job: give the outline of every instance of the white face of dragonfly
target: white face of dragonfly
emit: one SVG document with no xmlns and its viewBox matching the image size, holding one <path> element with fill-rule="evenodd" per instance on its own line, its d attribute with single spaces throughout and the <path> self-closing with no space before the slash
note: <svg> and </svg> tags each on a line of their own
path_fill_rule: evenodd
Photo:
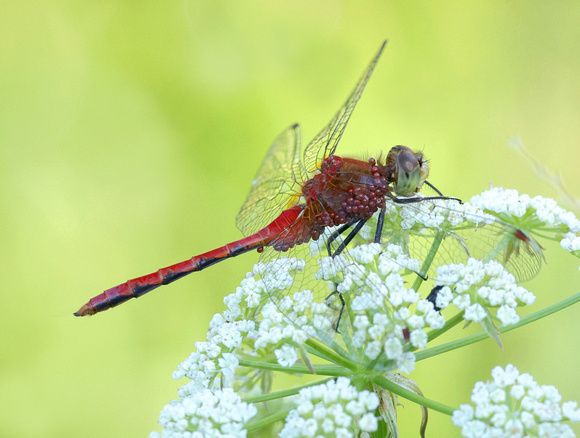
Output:
<svg viewBox="0 0 580 438">
<path fill-rule="evenodd" d="M 396 160 L 392 176 L 392 180 L 394 184 L 393 190 L 397 196 L 409 197 L 418 192 L 428 176 L 429 170 L 428 164 L 423 158 L 423 153 L 414 153 L 410 148 L 403 146 L 395 146 L 389 154 L 389 158 Z"/>
</svg>

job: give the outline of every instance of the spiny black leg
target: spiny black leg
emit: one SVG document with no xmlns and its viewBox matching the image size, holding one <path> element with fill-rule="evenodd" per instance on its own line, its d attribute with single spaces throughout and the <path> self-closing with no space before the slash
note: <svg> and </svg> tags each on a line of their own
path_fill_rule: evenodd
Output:
<svg viewBox="0 0 580 438">
<path fill-rule="evenodd" d="M 329 256 L 333 257 L 337 254 L 333 254 L 331 249 L 331 245 L 340 235 L 351 227 L 352 223 L 343 224 L 343 225 L 332 233 L 328 238 L 326 242 L 326 248 Z M 335 282 L 335 290 L 330 294 L 326 297 L 325 301 L 331 298 L 334 294 L 338 294 L 341 302 L 341 308 L 339 312 L 339 316 L 336 324 L 334 328 L 337 333 L 339 333 L 338 329 L 338 325 L 345 305 L 344 299 L 341 294 L 337 291 L 337 285 Z"/>
<path fill-rule="evenodd" d="M 444 197 L 444 195 L 433 185 L 427 181 L 423 182 L 436 192 L 439 196 Z"/>
<path fill-rule="evenodd" d="M 339 326 L 344 309 L 346 304 L 344 298 L 341 293 L 335 292 L 337 293 L 341 302 L 341 307 L 339 313 L 338 320 L 337 318 L 336 324 L 334 328 L 337 333 L 341 333 L 339 331 Z"/>
<path fill-rule="evenodd" d="M 381 237 L 384 224 L 385 212 L 385 208 L 383 207 L 379 215 L 376 228 L 375 235 L 374 243 L 376 243 L 380 244 L 381 242 Z"/>
<path fill-rule="evenodd" d="M 327 238 L 326 245 L 327 251 L 329 256 L 332 256 L 332 253 L 330 245 L 345 231 L 352 226 L 352 223 L 348 223 L 343 225 L 338 229 L 336 230 Z"/>
<path fill-rule="evenodd" d="M 388 192 L 387 195 L 392 201 L 396 203 L 403 204 L 415 203 L 424 201 L 429 200 L 453 200 L 457 201 L 461 204 L 463 203 L 460 199 L 451 197 L 440 196 L 426 197 L 417 197 L 409 198 L 405 197 L 401 198 L 395 196 Z"/>
<path fill-rule="evenodd" d="M 342 241 L 338 247 L 334 252 L 332 255 L 333 258 L 343 252 L 345 248 L 350 242 L 358 233 L 367 221 L 367 219 L 362 219 L 357 222 L 355 226 L 349 233 L 346 238 Z"/>
<path fill-rule="evenodd" d="M 360 219 L 354 227 L 331 255 L 333 258 L 342 253 L 345 249 L 348 244 L 358 233 L 367 221 L 367 219 Z M 336 290 L 337 286 L 335 283 L 335 291 L 330 294 L 327 299 L 331 297 L 336 293 L 338 295 L 341 302 L 341 306 L 338 318 L 334 328 L 337 333 L 340 333 L 338 329 L 340 322 L 345 306 L 345 302 L 344 298 L 341 293 Z M 339 228 L 340 233 L 336 234 L 336 232 L 331 235 L 335 240 L 338 236 L 353 224 L 349 224 L 348 227 L 345 227 L 346 224 Z M 331 245 L 327 244 L 327 248 L 330 253 L 330 246 Z"/>
</svg>

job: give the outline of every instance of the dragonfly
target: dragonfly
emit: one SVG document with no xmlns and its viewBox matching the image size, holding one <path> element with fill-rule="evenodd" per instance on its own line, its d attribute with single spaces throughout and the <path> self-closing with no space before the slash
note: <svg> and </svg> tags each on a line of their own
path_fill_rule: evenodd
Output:
<svg viewBox="0 0 580 438">
<path fill-rule="evenodd" d="M 200 271 L 226 259 L 255 250 L 262 253 L 260 260 L 265 263 L 292 256 L 313 259 L 308 247 L 312 245 L 332 257 L 346 254 L 345 250 L 356 241 L 360 241 L 363 229 L 373 222 L 374 232 L 365 240 L 379 243 L 389 242 L 401 245 L 411 256 L 425 257 L 436 242 L 443 249 L 437 252 L 446 260 L 455 261 L 462 257 L 483 257 L 493 251 L 492 258 L 499 260 L 521 281 L 531 278 L 539 271 L 541 263 L 540 247 L 528 236 L 513 226 L 481 212 L 473 213 L 459 209 L 459 199 L 445 197 L 428 181 L 429 167 L 422 153 L 401 145 L 391 148 L 386 156 L 364 160 L 336 155 L 337 148 L 353 112 L 386 46 L 385 40 L 346 101 L 329 123 L 302 151 L 301 126 L 292 124 L 274 140 L 253 181 L 251 189 L 236 219 L 236 225 L 246 237 L 144 276 L 132 279 L 107 290 L 91 299 L 73 315 L 80 316 L 93 315 L 139 297 L 163 285 L 169 284 L 193 272 Z M 433 219 L 440 216 L 459 216 L 466 227 L 456 227 L 452 230 L 442 230 L 441 225 L 430 225 Z M 436 191 L 436 196 L 424 196 L 419 193 L 424 184 Z M 271 299 L 278 304 L 284 299 L 272 290 Z M 295 287 L 306 286 L 306 280 L 296 280 Z M 409 220 L 419 222 L 419 226 L 408 226 Z M 415 272 L 422 278 L 426 278 L 427 272 Z M 345 301 L 338 294 L 343 306 Z"/>
</svg>

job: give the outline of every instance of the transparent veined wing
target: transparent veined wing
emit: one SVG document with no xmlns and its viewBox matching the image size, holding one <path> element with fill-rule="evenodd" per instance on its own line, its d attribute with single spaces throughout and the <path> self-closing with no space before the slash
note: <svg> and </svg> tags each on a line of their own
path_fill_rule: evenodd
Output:
<svg viewBox="0 0 580 438">
<path fill-rule="evenodd" d="M 301 133 L 299 124 L 292 125 L 276 138 L 257 173 L 252 183 L 252 188 L 236 219 L 236 225 L 246 236 L 259 230 L 276 218 L 282 211 L 296 204 L 301 194 L 301 184 L 308 178 L 308 174 L 314 172 L 319 169 L 323 160 L 334 152 L 340 140 L 352 113 L 386 45 L 385 41 L 369 65 L 346 102 L 331 121 L 309 144 L 304 151 L 302 164 L 300 160 L 301 144 Z"/>
<path fill-rule="evenodd" d="M 294 124 L 281 133 L 272 144 L 254 179 L 248 196 L 236 218 L 236 226 L 246 235 L 251 235 L 269 224 L 284 210 L 296 204 L 301 194 L 301 187 L 306 178 L 306 174 L 300 160 L 300 156 L 302 144 L 301 139 L 301 130 L 299 124 Z"/>
<path fill-rule="evenodd" d="M 345 103 L 330 122 L 307 146 L 304 151 L 303 160 L 304 166 L 309 173 L 319 169 L 323 160 L 334 153 L 357 103 L 360 98 L 365 87 L 388 41 L 384 41 L 379 50 L 367 68 L 349 97 Z"/>
<path fill-rule="evenodd" d="M 388 201 L 382 235 L 383 241 L 400 245 L 409 256 L 429 264 L 421 270 L 422 275 L 434 276 L 434 267 L 444 264 L 463 263 L 470 257 L 485 261 L 495 260 L 504 265 L 514 276 L 518 282 L 526 281 L 537 275 L 544 259 L 541 246 L 531 237 L 515 226 L 466 203 L 462 204 L 454 200 L 425 200 L 416 203 L 400 204 Z"/>
</svg>

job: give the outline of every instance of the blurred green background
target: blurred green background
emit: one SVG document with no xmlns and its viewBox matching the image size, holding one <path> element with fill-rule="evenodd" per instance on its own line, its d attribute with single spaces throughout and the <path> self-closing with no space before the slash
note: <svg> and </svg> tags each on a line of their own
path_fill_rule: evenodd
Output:
<svg viewBox="0 0 580 438">
<path fill-rule="evenodd" d="M 376 154 L 400 143 L 423 151 L 431 161 L 431 181 L 445 194 L 467 199 L 492 185 L 514 188 L 532 195 L 558 196 L 555 189 L 536 175 L 527 161 L 506 146 L 510 138 L 517 135 L 536 158 L 563 177 L 571 193 L 579 193 L 580 121 L 580 5 L 579 1 L 445 1 L 439 2 L 395 1 L 216 1 L 80 2 L 59 0 L 39 2 L 3 2 L 0 8 L 0 152 L 2 304 L 0 378 L 0 437 L 143 437 L 156 427 L 158 414 L 183 382 L 172 381 L 171 372 L 192 351 L 194 341 L 203 338 L 211 316 L 223 309 L 221 298 L 232 291 L 257 259 L 256 253 L 238 257 L 99 316 L 81 319 L 71 315 L 91 297 L 123 281 L 185 259 L 240 237 L 233 221 L 270 142 L 290 123 L 301 122 L 306 142 L 336 113 L 384 38 L 390 42 L 342 140 L 341 152 Z M 419 363 L 413 375 L 427 397 L 455 406 L 468 400 L 474 381 L 488 379 L 492 366 L 512 363 L 541 383 L 557 385 L 565 400 L 580 399 L 578 307 L 503 336 L 504 352 L 490 341 Z M 547 264 L 539 277 L 525 285 L 538 296 L 534 311 L 579 291 L 578 263 L 556 245 L 546 245 Z M 399 419 L 402 436 L 416 436 L 421 411 L 404 400 Z M 430 413 L 429 436 L 458 436 L 447 416 Z"/>
</svg>

